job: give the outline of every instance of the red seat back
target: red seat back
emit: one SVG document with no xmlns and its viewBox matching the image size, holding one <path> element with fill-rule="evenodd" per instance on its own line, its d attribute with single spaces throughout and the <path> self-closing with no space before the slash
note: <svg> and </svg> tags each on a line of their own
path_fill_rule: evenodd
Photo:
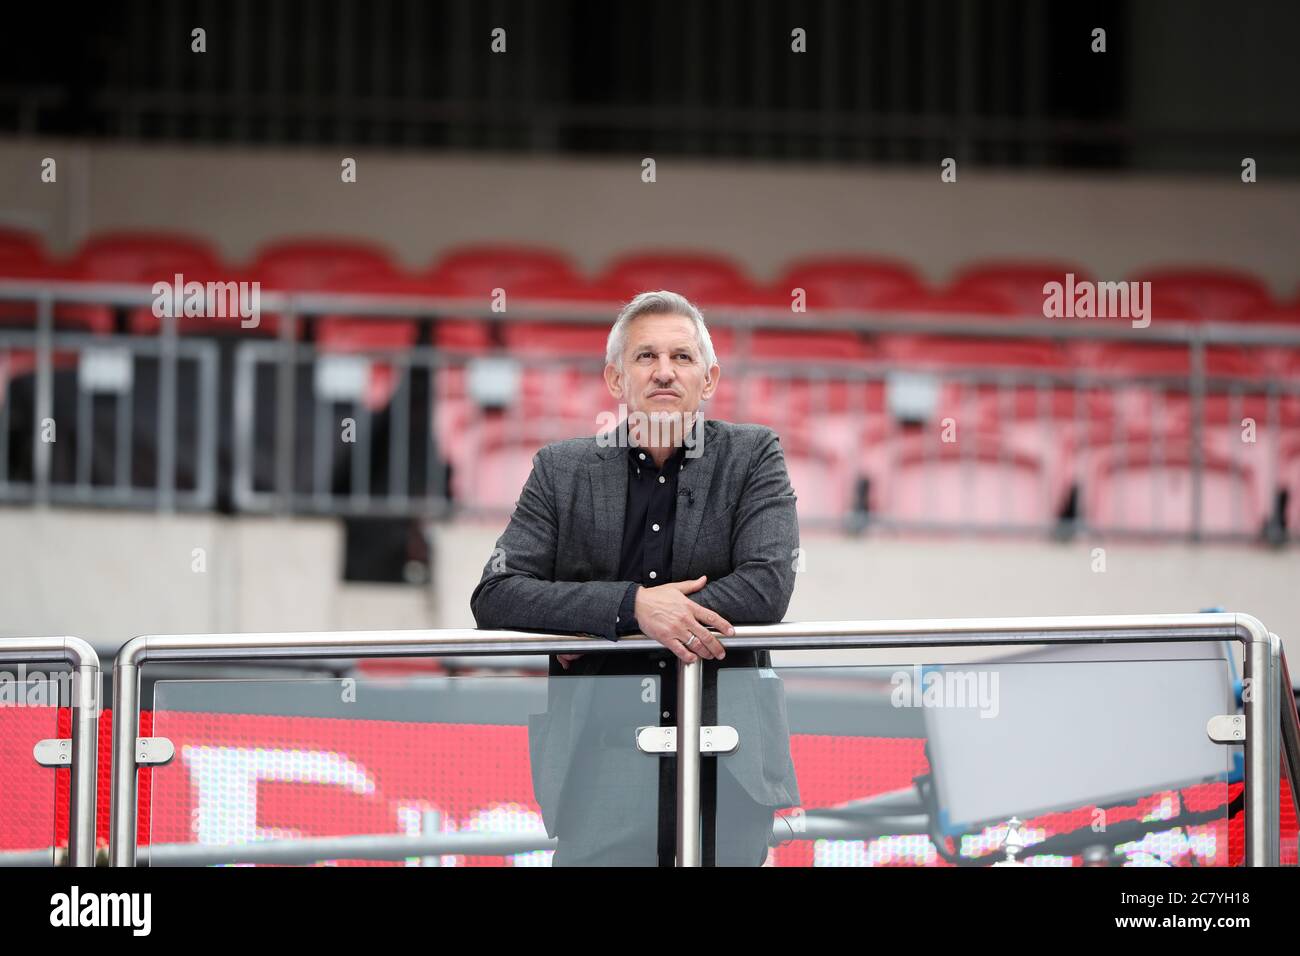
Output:
<svg viewBox="0 0 1300 956">
<path fill-rule="evenodd" d="M 1067 274 L 1073 274 L 1075 281 L 1086 281 L 1092 278 L 1085 269 L 1072 263 L 1037 260 L 975 263 L 962 268 L 954 277 L 948 287 L 948 294 L 955 296 L 992 296 L 1012 302 L 1017 313 L 1027 318 L 1043 319 L 1044 315 L 1043 307 L 1047 296 L 1043 288 L 1053 282 L 1065 284 Z"/>
<path fill-rule="evenodd" d="M 808 309 L 872 309 L 882 298 L 922 294 L 926 291 L 922 279 L 909 265 L 891 260 L 847 256 L 843 257 L 810 257 L 790 263 L 782 274 L 771 286 L 788 298 L 793 288 L 804 288 Z"/>
<path fill-rule="evenodd" d="M 625 299 L 646 291 L 667 290 L 679 293 L 696 303 L 726 302 L 730 298 L 742 298 L 754 295 L 755 289 L 743 272 L 733 261 L 723 256 L 704 252 L 644 252 L 619 257 L 610 263 L 599 279 L 601 283 L 619 290 Z"/>
<path fill-rule="evenodd" d="M 580 278 L 568 257 L 556 251 L 542 247 L 506 244 L 483 244 L 456 248 L 443 255 L 429 272 L 436 278 L 455 282 L 474 294 L 487 296 L 495 288 L 504 288 L 509 296 L 522 283 L 580 283 Z"/>
<path fill-rule="evenodd" d="M 1196 318 L 1214 321 L 1233 321 L 1272 306 L 1273 302 L 1269 289 L 1260 279 L 1247 273 L 1234 270 L 1214 268 L 1173 267 L 1145 270 L 1131 277 L 1135 281 L 1150 281 L 1154 318 Z"/>
<path fill-rule="evenodd" d="M 279 289 L 316 290 L 324 288 L 339 288 L 351 279 L 364 282 L 377 275 L 395 275 L 399 271 L 390 258 L 387 250 L 377 244 L 359 241 L 328 239 L 296 239 L 276 242 L 261 248 L 248 270 L 267 287 Z"/>
</svg>

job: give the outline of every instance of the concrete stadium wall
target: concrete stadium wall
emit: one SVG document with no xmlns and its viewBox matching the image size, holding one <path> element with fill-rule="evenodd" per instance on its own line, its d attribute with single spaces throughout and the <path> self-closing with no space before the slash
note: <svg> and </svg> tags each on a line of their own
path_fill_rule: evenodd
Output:
<svg viewBox="0 0 1300 956">
<path fill-rule="evenodd" d="M 8 139 L 0 143 L 0 223 L 40 229 L 56 251 L 68 251 L 90 232 L 119 228 L 172 228 L 211 236 L 226 256 L 240 261 L 265 241 L 286 235 L 314 233 L 358 236 L 384 242 L 410 267 L 422 267 L 448 246 L 474 241 L 535 241 L 563 248 L 590 270 L 627 249 L 690 246 L 730 253 L 763 280 L 794 256 L 832 251 L 896 256 L 915 263 L 936 282 L 975 258 L 1054 256 L 1081 263 L 1103 279 L 1117 279 L 1140 267 L 1165 262 L 1201 262 L 1250 269 L 1272 283 L 1278 295 L 1293 297 L 1300 275 L 1294 253 L 1300 246 L 1300 182 L 1271 180 L 1265 168 L 1256 184 L 1241 184 L 1239 167 L 1224 169 L 1222 176 L 1054 175 L 984 170 L 959 163 L 957 183 L 941 184 L 937 156 L 932 170 L 696 162 L 661 157 L 653 185 L 640 182 L 640 157 L 584 160 L 483 155 L 369 153 L 345 147 L 332 152 L 218 149 Z M 340 161 L 345 155 L 358 159 L 357 183 L 340 182 Z M 57 183 L 40 182 L 41 159 L 48 156 L 58 161 Z"/>
<path fill-rule="evenodd" d="M 428 627 L 432 622 L 428 591 L 369 585 L 340 586 L 344 542 L 340 523 L 329 520 L 234 519 L 205 515 L 160 516 L 96 511 L 2 509 L 0 521 L 0 636 L 71 634 L 90 640 L 102 651 L 140 634 L 357 629 L 374 626 L 409 628 Z"/>
<path fill-rule="evenodd" d="M 332 520 L 163 516 L 68 510 L 0 509 L 0 636 L 73 633 L 110 650 L 129 637 L 147 633 L 320 630 L 473 626 L 468 599 L 504 523 L 458 523 L 433 526 L 434 574 L 430 587 L 342 584 L 342 528 Z M 1289 655 L 1300 661 L 1300 547 L 1276 552 L 1256 548 L 1105 543 L 1106 571 L 1094 572 L 1093 544 L 873 537 L 861 538 L 804 534 L 807 568 L 799 577 L 787 620 L 885 619 L 1077 614 L 1193 612 L 1214 605 L 1255 614 L 1286 641 Z M 944 660 L 972 659 L 986 653 L 947 651 Z M 206 570 L 195 572 L 195 548 L 202 548 Z"/>
</svg>

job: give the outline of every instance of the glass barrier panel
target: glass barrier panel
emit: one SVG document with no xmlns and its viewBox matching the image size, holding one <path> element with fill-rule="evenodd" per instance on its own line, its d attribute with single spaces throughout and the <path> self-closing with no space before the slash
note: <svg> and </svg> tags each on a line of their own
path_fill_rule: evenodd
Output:
<svg viewBox="0 0 1300 956">
<path fill-rule="evenodd" d="M 66 843 L 57 851 L 58 794 L 63 792 L 66 831 L 67 774 L 58 774 L 55 767 L 38 764 L 35 751 L 38 741 L 58 739 L 58 698 L 62 682 L 71 680 L 62 673 L 43 671 L 39 665 L 0 664 L 0 866 L 52 866 L 66 863 Z M 56 758 L 64 753 L 71 759 L 70 740 L 66 747 L 57 743 L 48 752 Z M 64 778 L 63 786 L 58 786 L 60 776 Z"/>
<path fill-rule="evenodd" d="M 658 865 L 660 758 L 637 750 L 637 728 L 659 725 L 659 676 L 590 673 L 526 674 L 482 669 L 467 674 L 407 677 L 365 675 L 341 679 L 159 680 L 153 690 L 152 735 L 169 739 L 176 750 L 171 764 L 150 769 L 148 821 L 141 820 L 140 865 L 378 865 L 439 866 Z M 580 669 L 593 672 L 598 654 L 590 654 Z"/>
<path fill-rule="evenodd" d="M 1243 746 L 1213 743 L 1206 732 L 1211 717 L 1239 713 L 1240 684 L 1228 644 L 1207 642 L 1057 646 L 952 664 L 840 666 L 798 664 L 802 652 L 781 652 L 794 667 L 723 667 L 716 671 L 716 708 L 710 713 L 706 682 L 704 724 L 737 730 L 738 747 L 701 760 L 713 763 L 715 807 L 701 806 L 707 866 L 711 850 L 716 865 L 863 866 L 1027 865 L 1034 866 L 1230 866 L 1242 861 Z"/>
</svg>

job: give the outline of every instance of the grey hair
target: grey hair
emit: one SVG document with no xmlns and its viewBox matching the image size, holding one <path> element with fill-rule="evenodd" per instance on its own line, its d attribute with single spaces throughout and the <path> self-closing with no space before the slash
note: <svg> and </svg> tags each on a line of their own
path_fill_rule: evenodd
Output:
<svg viewBox="0 0 1300 956">
<path fill-rule="evenodd" d="M 689 318 L 694 324 L 698 343 L 706 369 L 712 367 L 717 361 L 709 333 L 699 309 L 681 294 L 665 290 L 643 292 L 634 297 L 620 312 L 609 334 L 606 350 L 606 364 L 621 366 L 621 359 L 626 346 L 628 328 L 634 319 L 644 314 L 674 314 Z"/>
</svg>

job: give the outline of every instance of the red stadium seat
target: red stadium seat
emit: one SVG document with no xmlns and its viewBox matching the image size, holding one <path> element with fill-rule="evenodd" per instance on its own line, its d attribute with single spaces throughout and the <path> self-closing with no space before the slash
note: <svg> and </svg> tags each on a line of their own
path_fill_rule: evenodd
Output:
<svg viewBox="0 0 1300 956">
<path fill-rule="evenodd" d="M 503 340 L 508 350 L 524 354 L 567 355 L 578 357 L 603 358 L 610 327 L 622 303 L 617 290 L 606 285 L 573 279 L 554 280 L 543 279 L 517 283 L 507 300 L 507 315 L 503 321 Z M 540 306 L 557 310 L 557 319 L 562 317 L 563 307 L 555 304 L 567 302 L 590 306 L 608 314 L 591 323 L 511 320 L 508 315 L 511 304 L 523 303 L 533 308 Z"/>
<path fill-rule="evenodd" d="M 1277 304 L 1243 313 L 1241 317 L 1242 321 L 1261 324 L 1272 324 L 1288 326 L 1300 326 L 1300 302 L 1286 304 Z"/>
<path fill-rule="evenodd" d="M 1190 347 L 1174 343 L 1133 344 L 1112 341 L 1094 342 L 1072 344 L 1071 353 L 1074 366 L 1100 373 L 1125 377 L 1135 375 L 1166 376 L 1189 376 L 1191 372 Z M 1253 360 L 1249 352 L 1235 347 L 1209 346 L 1206 350 L 1205 370 L 1207 375 L 1221 377 L 1252 377 L 1260 375 L 1263 370 L 1259 362 Z"/>
<path fill-rule="evenodd" d="M 824 448 L 799 429 L 784 429 L 768 422 L 778 433 L 789 477 L 796 497 L 796 507 L 801 521 L 840 522 L 848 515 L 852 507 L 853 481 L 847 458 L 844 454 Z"/>
<path fill-rule="evenodd" d="M 359 240 L 323 239 L 293 239 L 274 242 L 259 249 L 248 271 L 268 288 L 292 290 L 318 290 L 324 288 L 339 288 L 352 278 L 362 282 L 371 281 L 375 276 L 394 275 L 399 272 L 386 250 L 377 244 Z"/>
<path fill-rule="evenodd" d="M 1211 267 L 1169 267 L 1144 270 L 1130 277 L 1131 281 L 1151 281 L 1153 316 L 1158 319 L 1182 317 L 1215 321 L 1235 321 L 1273 306 L 1273 301 L 1268 286 L 1256 277 L 1241 271 Z"/>
<path fill-rule="evenodd" d="M 1249 351 L 1248 356 L 1259 364 L 1260 374 L 1271 377 L 1300 378 L 1300 346 L 1260 346 Z M 1281 304 L 1244 313 L 1240 317 L 1241 322 L 1256 325 L 1274 325 L 1288 327 L 1291 332 L 1300 330 L 1300 302 L 1288 304 Z"/>
<path fill-rule="evenodd" d="M 1040 261 L 992 261 L 966 265 L 954 276 L 946 292 L 953 297 L 978 296 L 991 296 L 1012 302 L 1017 314 L 1029 318 L 1043 319 L 1046 294 L 1043 287 L 1052 282 L 1064 283 L 1066 274 L 1073 274 L 1076 281 L 1091 280 L 1089 273 L 1080 266 L 1066 262 Z"/>
<path fill-rule="evenodd" d="M 175 274 L 180 272 L 188 280 L 192 278 L 203 280 L 220 278 L 223 268 L 221 258 L 207 241 L 183 233 L 121 231 L 97 234 L 82 244 L 70 263 L 71 271 L 79 277 L 101 281 L 154 283 L 160 281 L 172 281 Z"/>
<path fill-rule="evenodd" d="M 479 416 L 467 423 L 466 440 L 452 461 L 452 494 L 459 506 L 472 509 L 510 510 L 515 504 L 531 470 L 532 460 L 539 449 L 549 442 L 596 433 L 595 421 L 586 419 L 566 419 L 555 417 L 542 420 L 523 420 L 506 414 Z"/>
<path fill-rule="evenodd" d="M 1279 393 L 1275 403 L 1262 391 L 1236 395 L 1218 393 L 1204 396 L 1202 444 L 1213 456 L 1249 466 L 1255 481 L 1257 495 L 1262 502 L 1270 503 L 1285 474 L 1285 459 L 1290 443 L 1300 438 L 1300 396 Z M 1176 403 L 1166 402 L 1166 420 L 1170 425 L 1191 432 L 1191 400 L 1183 394 Z"/>
<path fill-rule="evenodd" d="M 697 305 L 723 303 L 734 300 L 751 301 L 756 290 L 738 265 L 725 256 L 704 252 L 664 252 L 646 251 L 618 257 L 609 264 L 599 278 L 600 283 L 619 290 L 625 300 L 645 291 L 668 290 L 685 296 Z"/>
<path fill-rule="evenodd" d="M 862 417 L 869 406 L 881 405 L 878 397 L 883 387 L 879 382 L 867 382 L 856 372 L 881 358 L 875 345 L 856 333 L 847 331 L 803 331 L 772 329 L 754 329 L 751 334 L 747 361 L 757 363 L 723 384 L 733 392 L 743 392 L 745 413 L 780 430 L 794 428 L 815 420 L 814 428 L 839 435 L 845 423 L 831 421 L 835 416 Z M 738 365 L 742 355 L 739 342 L 732 349 L 731 367 Z"/>
<path fill-rule="evenodd" d="M 436 279 L 454 282 L 476 295 L 488 296 L 494 288 L 503 288 L 510 296 L 522 282 L 580 283 L 580 278 L 570 259 L 560 252 L 543 247 L 509 244 L 481 244 L 454 248 L 442 256 L 429 272 Z"/>
<path fill-rule="evenodd" d="M 1192 476 L 1191 451 L 1187 442 L 1172 434 L 1153 448 L 1151 440 L 1133 438 L 1093 450 L 1083 484 L 1083 515 L 1089 527 L 1186 534 L 1192 531 Z M 1205 533 L 1258 534 L 1268 517 L 1271 501 L 1262 499 L 1252 464 L 1230 460 L 1208 449 L 1202 454 L 1201 529 Z"/>
<path fill-rule="evenodd" d="M 595 359 L 604 357 L 609 328 L 606 324 L 584 325 L 519 321 L 506 324 L 503 333 L 507 349 L 522 356 L 529 355 L 562 355 Z"/>
<path fill-rule="evenodd" d="M 181 233 L 133 231 L 99 233 L 86 241 L 66 264 L 34 259 L 30 244 L 17 245 L 15 272 L 25 271 L 25 278 L 152 285 L 160 281 L 172 282 L 176 274 L 182 274 L 186 280 L 206 281 L 221 278 L 221 260 L 210 245 L 203 240 Z M 114 308 L 106 305 L 66 302 L 56 306 L 55 325 L 59 328 L 105 333 L 112 331 Z M 30 325 L 34 320 L 34 309 L 24 302 L 3 307 L 4 321 Z"/>
<path fill-rule="evenodd" d="M 1014 301 L 1002 295 L 987 293 L 927 293 L 903 293 L 880 297 L 874 308 L 878 311 L 899 313 L 909 317 L 931 316 L 938 320 L 948 321 L 966 319 L 976 322 L 994 322 L 1015 316 L 1017 311 Z"/>
<path fill-rule="evenodd" d="M 0 279 L 34 280 L 47 279 L 52 281 L 67 278 L 66 268 L 47 258 L 43 244 L 35 233 L 16 229 L 0 228 Z M 103 308 L 88 310 L 86 306 L 65 306 L 55 309 L 55 327 L 82 331 L 104 332 L 111 329 L 112 320 L 111 311 Z M 0 324 L 17 326 L 30 329 L 35 327 L 36 308 L 33 302 L 20 300 L 0 301 Z"/>
<path fill-rule="evenodd" d="M 418 316 L 404 317 L 375 315 L 368 317 L 342 312 L 322 315 L 317 325 L 317 341 L 322 347 L 337 350 L 400 349 L 412 347 L 418 338 Z M 327 283 L 325 290 L 365 295 L 454 299 L 467 297 L 467 290 L 450 279 L 402 275 L 384 271 L 376 274 L 354 274 L 336 278 Z M 453 348 L 466 343 L 471 349 L 486 345 L 486 332 L 477 320 L 438 319 L 434 342 L 441 347 Z"/>
<path fill-rule="evenodd" d="M 1054 342 L 1039 339 L 1017 338 L 995 338 L 917 337 L 887 336 L 882 344 L 882 349 L 892 364 L 915 368 L 949 368 L 959 366 L 1003 367 L 1066 370 L 1069 366 L 1067 353 Z"/>
<path fill-rule="evenodd" d="M 334 318 L 330 321 L 324 321 L 318 330 L 316 339 L 319 350 L 323 352 L 344 353 L 364 352 L 373 350 L 400 351 L 408 349 L 415 344 L 417 333 L 416 322 L 400 319 Z"/>
<path fill-rule="evenodd" d="M 924 282 L 911 266 L 897 261 L 867 257 L 841 256 L 804 258 L 788 264 L 782 274 L 772 285 L 773 293 L 781 295 L 789 303 L 792 289 L 801 288 L 805 290 L 807 307 L 812 310 L 827 309 L 869 309 L 875 307 L 880 299 L 902 295 L 919 295 L 925 292 Z"/>
<path fill-rule="evenodd" d="M 809 361 L 839 363 L 862 363 L 879 358 L 879 350 L 859 333 L 844 331 L 769 329 L 758 328 L 751 332 L 749 358 L 755 361 Z"/>
<path fill-rule="evenodd" d="M 204 240 L 187 234 L 150 231 L 119 231 L 97 234 L 82 244 L 68 266 L 68 274 L 75 278 L 95 281 L 152 285 L 158 282 L 172 284 L 177 273 L 183 277 L 183 282 L 238 281 L 231 271 L 226 269 L 213 247 Z M 111 308 L 91 305 L 70 305 L 60 308 L 84 317 L 87 322 L 106 327 L 111 324 Z M 153 333 L 160 325 L 160 320 L 153 315 L 151 308 L 132 309 L 128 316 L 128 328 L 138 332 Z M 188 331 L 200 330 L 212 320 L 180 317 L 178 325 Z"/>
<path fill-rule="evenodd" d="M 1289 535 L 1294 539 L 1300 538 L 1300 433 L 1290 435 L 1282 445 L 1280 457 L 1280 484 L 1287 492 L 1287 507 L 1285 515 Z"/>
<path fill-rule="evenodd" d="M 274 336 L 278 327 L 276 315 L 261 310 L 259 302 L 258 325 L 247 328 L 242 327 L 243 319 L 238 314 L 222 316 L 177 316 L 177 333 L 184 335 L 233 334 L 237 333 L 258 337 Z M 157 335 L 161 328 L 162 320 L 153 314 L 153 307 L 143 307 L 130 310 L 127 317 L 127 328 L 131 333 L 139 335 Z M 201 273 L 194 271 L 182 273 L 187 281 L 228 283 L 253 282 L 252 276 L 239 270 L 224 267 L 219 272 Z"/>
<path fill-rule="evenodd" d="M 1055 520 L 1061 503 L 1052 484 L 1043 452 L 1013 447 L 998 433 L 962 427 L 959 422 L 953 442 L 944 442 L 942 430 L 928 426 L 923 432 L 894 433 L 892 441 L 864 449 L 860 466 L 871 482 L 871 512 L 887 519 L 912 523 L 938 522 L 990 527 L 1008 525 L 1045 528 Z"/>
<path fill-rule="evenodd" d="M 399 280 L 400 274 L 384 248 L 374 243 L 341 239 L 309 238 L 276 241 L 260 248 L 242 278 L 259 282 L 263 291 L 365 291 L 376 282 L 388 279 Z M 265 311 L 256 332 L 263 335 L 278 335 L 280 315 Z M 294 334 L 301 338 L 303 325 L 299 322 Z"/>
<path fill-rule="evenodd" d="M 1067 357 L 1060 345 L 1041 339 L 981 336 L 919 335 L 890 333 L 882 336 L 881 348 L 892 363 L 916 367 L 946 367 L 962 365 L 1054 369 L 1067 368 Z M 945 293 L 886 297 L 877 306 L 883 311 L 938 320 L 979 322 L 996 324 L 1009 322 L 1018 310 L 1013 301 L 1003 295 L 987 293 Z"/>
<path fill-rule="evenodd" d="M 416 341 L 417 329 L 414 322 L 400 319 L 371 319 L 342 317 L 322 322 L 317 332 L 317 349 L 322 355 L 347 354 L 377 350 L 399 352 L 409 349 Z M 389 403 L 397 386 L 397 373 L 393 364 L 377 360 L 368 362 L 368 380 L 364 402 L 372 410 L 381 409 Z"/>
<path fill-rule="evenodd" d="M 0 278 L 18 278 L 43 277 L 48 274 L 51 264 L 47 258 L 42 240 L 36 233 L 22 230 L 0 227 Z"/>
</svg>

